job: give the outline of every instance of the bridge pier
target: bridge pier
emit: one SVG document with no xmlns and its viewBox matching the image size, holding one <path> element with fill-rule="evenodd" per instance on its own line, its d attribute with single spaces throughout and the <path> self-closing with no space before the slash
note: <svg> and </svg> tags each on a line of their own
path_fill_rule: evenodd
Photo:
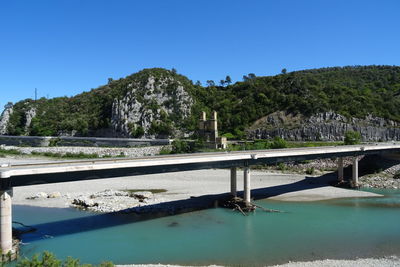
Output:
<svg viewBox="0 0 400 267">
<path fill-rule="evenodd" d="M 11 252 L 12 254 L 12 248 L 13 250 L 12 243 L 12 200 L 9 191 L 0 191 L 0 243 L 1 255 L 5 255 Z"/>
<path fill-rule="evenodd" d="M 233 197 L 237 197 L 237 171 L 236 167 L 232 167 L 230 170 L 231 187 L 231 194 Z"/>
<path fill-rule="evenodd" d="M 245 168 L 244 166 L 244 195 L 243 199 L 244 199 L 246 205 L 249 206 L 251 202 L 251 194 L 250 177 L 250 169 L 247 165 Z"/>
<path fill-rule="evenodd" d="M 354 157 L 353 159 L 352 172 L 352 186 L 354 187 L 358 187 L 358 157 Z"/>
<path fill-rule="evenodd" d="M 343 157 L 339 157 L 338 160 L 338 182 L 342 182 L 344 181 L 344 177 L 343 162 Z"/>
</svg>

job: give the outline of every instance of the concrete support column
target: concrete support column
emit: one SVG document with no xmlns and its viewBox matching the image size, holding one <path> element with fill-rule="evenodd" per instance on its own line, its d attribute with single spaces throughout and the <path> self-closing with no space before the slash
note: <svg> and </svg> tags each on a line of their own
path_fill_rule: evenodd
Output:
<svg viewBox="0 0 400 267">
<path fill-rule="evenodd" d="M 0 191 L 0 246 L 2 254 L 4 255 L 11 251 L 12 251 L 12 205 L 11 196 L 10 196 L 8 191 Z"/>
<path fill-rule="evenodd" d="M 343 158 L 341 157 L 339 157 L 338 162 L 338 180 L 339 182 L 343 182 L 344 178 L 343 163 Z"/>
<path fill-rule="evenodd" d="M 352 175 L 352 181 L 353 187 L 358 187 L 358 158 L 356 157 L 353 158 Z"/>
<path fill-rule="evenodd" d="M 250 177 L 250 169 L 249 167 L 245 167 L 244 170 L 244 200 L 246 205 L 250 205 L 251 199 L 251 194 Z"/>
<path fill-rule="evenodd" d="M 237 197 L 237 171 L 236 167 L 232 167 L 230 170 L 231 176 L 230 174 L 231 182 L 231 194 L 233 197 Z"/>
</svg>

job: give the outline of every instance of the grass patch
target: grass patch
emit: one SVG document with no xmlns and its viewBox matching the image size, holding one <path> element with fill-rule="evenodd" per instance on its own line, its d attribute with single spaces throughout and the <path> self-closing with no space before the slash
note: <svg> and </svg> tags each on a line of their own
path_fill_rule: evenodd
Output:
<svg viewBox="0 0 400 267">
<path fill-rule="evenodd" d="M 0 155 L 22 155 L 23 153 L 15 149 L 9 149 L 11 150 L 4 149 L 0 149 Z"/>
<path fill-rule="evenodd" d="M 99 155 L 95 154 L 86 154 L 82 152 L 77 154 L 68 152 L 64 154 L 48 152 L 39 152 L 33 151 L 32 150 L 31 155 L 48 157 L 55 158 L 75 159 L 87 159 L 100 158 Z"/>
<path fill-rule="evenodd" d="M 129 193 L 130 193 L 130 194 L 142 191 L 148 191 L 154 194 L 160 193 L 164 193 L 168 191 L 165 189 L 124 189 L 126 190 L 121 190 Z"/>
<path fill-rule="evenodd" d="M 94 153 L 90 154 L 82 153 L 84 152 L 76 153 L 72 153 L 68 152 L 64 154 L 59 153 L 47 152 L 42 152 L 32 151 L 31 154 L 26 154 L 21 152 L 21 151 L 14 149 L 6 150 L 8 149 L 0 149 L 0 157 L 5 158 L 3 157 L 10 156 L 21 155 L 28 156 L 32 155 L 33 156 L 40 156 L 53 158 L 68 159 L 85 159 L 106 158 L 112 158 L 112 156 L 108 155 L 100 156 Z M 125 157 L 125 156 L 122 152 L 120 155 L 114 156 L 117 157 Z"/>
<path fill-rule="evenodd" d="M 287 143 L 287 147 L 290 148 L 295 148 L 308 147 L 312 147 L 329 146 L 336 146 L 343 145 L 343 142 L 339 142 L 317 141 L 308 141 L 300 142 L 288 141 Z"/>
</svg>

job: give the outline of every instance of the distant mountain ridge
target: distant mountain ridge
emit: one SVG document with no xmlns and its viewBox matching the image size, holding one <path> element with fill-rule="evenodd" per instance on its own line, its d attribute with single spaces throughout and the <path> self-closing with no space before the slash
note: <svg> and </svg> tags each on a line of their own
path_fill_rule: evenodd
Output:
<svg viewBox="0 0 400 267">
<path fill-rule="evenodd" d="M 50 99 L 42 98 L 36 101 L 28 99 L 7 106 L 0 120 L 0 134 L 19 135 L 67 135 L 90 136 L 143 137 L 181 137 L 195 132 L 198 119 L 202 110 L 209 112 L 216 110 L 218 114 L 221 133 L 229 133 L 237 138 L 245 138 L 247 134 L 252 137 L 257 137 L 250 130 L 252 125 L 261 118 L 277 112 L 283 112 L 308 118 L 326 112 L 332 112 L 349 119 L 354 118 L 362 119 L 371 116 L 389 121 L 400 122 L 400 66 L 350 66 L 315 69 L 298 71 L 271 76 L 257 77 L 253 74 L 245 75 L 243 81 L 232 84 L 227 80 L 221 80 L 221 87 L 210 81 L 206 87 L 194 82 L 174 71 L 159 68 L 147 69 L 118 80 L 110 80 L 108 84 L 70 98 L 64 97 Z M 385 128 L 398 128 L 397 124 L 383 127 Z"/>
</svg>

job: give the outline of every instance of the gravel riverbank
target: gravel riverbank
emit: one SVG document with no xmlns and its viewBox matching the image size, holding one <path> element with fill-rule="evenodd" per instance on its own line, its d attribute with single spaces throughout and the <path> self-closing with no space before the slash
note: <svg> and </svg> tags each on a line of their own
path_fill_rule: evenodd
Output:
<svg viewBox="0 0 400 267">
<path fill-rule="evenodd" d="M 1 145 L 1 149 L 8 150 L 16 150 L 23 154 L 30 155 L 36 153 L 49 153 L 63 155 L 68 154 L 78 154 L 82 153 L 85 154 L 95 154 L 101 157 L 116 157 L 120 156 L 131 157 L 136 157 L 151 156 L 158 155 L 164 146 L 157 146 L 135 147 L 128 148 L 114 147 L 27 147 L 9 146 Z"/>
<path fill-rule="evenodd" d="M 81 200 L 88 204 L 86 208 L 91 211 L 102 212 L 109 212 L 141 207 L 162 203 L 188 199 L 208 195 L 224 194 L 230 191 L 230 170 L 215 170 L 204 170 L 192 171 L 103 179 L 51 184 L 34 185 L 14 188 L 13 204 L 47 207 L 66 207 L 77 206 Z M 335 174 L 319 176 L 296 174 L 284 174 L 256 170 L 251 172 L 253 196 L 258 198 L 267 198 L 285 201 L 312 201 L 348 197 L 374 197 L 379 195 L 367 192 L 340 188 L 329 186 L 330 182 L 336 179 Z M 22 158 L 0 158 L 0 163 L 37 162 L 41 160 Z M 243 189 L 243 173 L 238 170 L 238 190 Z M 128 194 L 135 191 L 144 191 L 139 194 Z M 146 197 L 137 196 L 141 194 Z"/>
<path fill-rule="evenodd" d="M 355 260 L 333 260 L 331 259 L 314 261 L 302 262 L 290 262 L 285 264 L 270 266 L 273 267 L 321 267 L 319 266 L 328 267 L 361 267 L 359 266 L 368 267 L 395 267 L 400 266 L 400 259 L 394 256 L 392 257 L 374 259 L 376 258 L 357 259 Z M 115 265 L 118 267 L 184 267 L 179 265 L 173 265 L 151 264 L 134 264 L 132 265 Z M 210 265 L 209 267 L 222 267 L 215 265 Z M 183 266 L 186 267 L 202 267 L 200 266 Z"/>
</svg>

